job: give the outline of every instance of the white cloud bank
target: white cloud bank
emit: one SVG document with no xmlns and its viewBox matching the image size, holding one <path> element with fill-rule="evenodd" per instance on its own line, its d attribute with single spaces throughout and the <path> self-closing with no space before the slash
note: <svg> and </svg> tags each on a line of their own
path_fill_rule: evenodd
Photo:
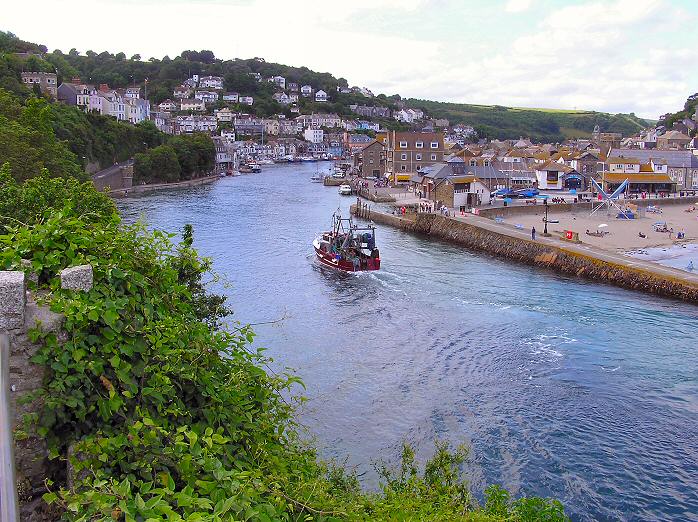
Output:
<svg viewBox="0 0 698 522">
<path fill-rule="evenodd" d="M 460 31 L 467 20 L 453 15 L 455 3 L 450 0 L 357 0 L 339 3 L 310 0 L 294 4 L 279 0 L 178 0 L 94 0 L 86 10 L 67 10 L 53 0 L 35 0 L 32 6 L 40 15 L 28 17 L 24 7 L 5 6 L 1 29 L 13 31 L 21 37 L 53 48 L 138 53 L 144 57 L 180 54 L 183 49 L 210 49 L 221 58 L 260 56 L 272 61 L 330 72 L 376 91 L 437 100 L 520 106 L 574 108 L 636 113 L 649 118 L 680 107 L 688 94 L 698 90 L 698 74 L 691 65 L 698 60 L 697 46 L 676 44 L 671 35 L 695 27 L 695 13 L 678 12 L 672 0 L 604 0 L 582 1 L 552 10 L 540 0 L 507 0 L 498 7 L 507 18 L 523 17 L 514 35 L 499 34 L 500 19 L 493 16 L 471 31 L 470 40 L 486 42 L 484 36 L 498 34 L 495 45 L 458 46 L 446 34 Z M 430 13 L 445 30 L 425 30 L 418 21 Z M 387 34 L 374 29 L 377 14 L 387 19 L 394 30 Z M 468 16 L 474 20 L 480 11 L 477 4 L 468 8 Z"/>
</svg>

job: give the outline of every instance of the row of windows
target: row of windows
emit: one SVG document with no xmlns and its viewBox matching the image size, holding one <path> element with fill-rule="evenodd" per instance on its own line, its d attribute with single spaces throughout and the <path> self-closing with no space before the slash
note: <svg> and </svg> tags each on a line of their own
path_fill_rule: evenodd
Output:
<svg viewBox="0 0 698 522">
<path fill-rule="evenodd" d="M 421 153 L 417 153 L 416 155 L 415 153 L 415 160 L 418 161 L 422 160 L 422 155 Z M 401 156 L 401 160 L 406 161 L 407 159 L 407 154 L 402 152 Z M 432 162 L 437 160 L 437 155 L 435 154 L 431 154 L 431 158 Z"/>
<path fill-rule="evenodd" d="M 399 145 L 399 148 L 404 149 L 408 148 L 408 142 L 406 141 L 401 141 Z M 430 148 L 433 149 L 438 149 L 439 147 L 439 143 L 437 142 L 431 142 L 430 144 Z M 419 141 L 415 143 L 416 148 L 420 149 L 425 147 L 424 146 L 424 142 L 420 141 Z"/>
</svg>

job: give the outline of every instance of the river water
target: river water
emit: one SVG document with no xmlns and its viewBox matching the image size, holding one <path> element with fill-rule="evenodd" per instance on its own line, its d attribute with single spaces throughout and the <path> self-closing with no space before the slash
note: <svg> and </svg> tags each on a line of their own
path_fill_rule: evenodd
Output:
<svg viewBox="0 0 698 522">
<path fill-rule="evenodd" d="M 353 198 L 339 196 L 336 189 L 308 182 L 318 165 L 271 166 L 259 174 L 223 179 L 209 186 L 171 190 L 117 202 L 127 222 L 143 217 L 151 227 L 176 232 L 186 223 L 194 224 L 196 248 L 214 260 L 214 268 L 231 284 L 225 290 L 239 322 L 282 321 L 256 327 L 258 345 L 266 348 L 278 367 L 292 367 L 305 382 L 308 401 L 299 416 L 326 456 L 344 460 L 362 474 L 369 488 L 376 483 L 371 463 L 381 458 L 395 463 L 403 441 L 413 443 L 422 459 L 430 454 L 435 439 L 471 445 L 471 457 L 466 470 L 475 493 L 496 481 L 518 495 L 552 496 L 561 500 L 574 520 L 698 520 L 698 349 L 695 332 L 698 321 L 698 307 L 563 276 L 501 260 L 381 226 L 376 234 L 382 260 L 381 272 L 355 275 L 335 273 L 314 263 L 311 242 L 315 235 L 329 226 L 332 212 L 340 206 L 346 212 Z"/>
</svg>

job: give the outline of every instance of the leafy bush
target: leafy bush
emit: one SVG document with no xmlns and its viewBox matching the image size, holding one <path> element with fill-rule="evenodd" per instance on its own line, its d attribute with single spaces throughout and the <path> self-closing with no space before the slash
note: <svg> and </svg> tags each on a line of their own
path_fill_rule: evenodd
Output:
<svg viewBox="0 0 698 522">
<path fill-rule="evenodd" d="M 31 225 L 36 223 L 56 209 L 66 206 L 72 214 L 97 223 L 118 220 L 117 210 L 112 200 L 105 194 L 95 190 L 92 182 L 82 182 L 74 178 L 62 179 L 49 177 L 45 170 L 39 176 L 20 183 L 12 177 L 10 165 L 6 162 L 0 169 L 0 233 L 4 232 L 6 226 Z"/>
</svg>

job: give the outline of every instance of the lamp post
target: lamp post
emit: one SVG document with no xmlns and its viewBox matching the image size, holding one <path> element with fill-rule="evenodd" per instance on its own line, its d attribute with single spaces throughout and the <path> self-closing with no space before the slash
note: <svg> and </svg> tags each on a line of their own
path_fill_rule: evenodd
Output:
<svg viewBox="0 0 698 522">
<path fill-rule="evenodd" d="M 545 215 L 544 220 L 544 229 L 543 236 L 547 237 L 551 236 L 549 235 L 547 226 L 548 224 L 548 207 L 547 198 L 543 200 L 544 202 Z"/>
</svg>

